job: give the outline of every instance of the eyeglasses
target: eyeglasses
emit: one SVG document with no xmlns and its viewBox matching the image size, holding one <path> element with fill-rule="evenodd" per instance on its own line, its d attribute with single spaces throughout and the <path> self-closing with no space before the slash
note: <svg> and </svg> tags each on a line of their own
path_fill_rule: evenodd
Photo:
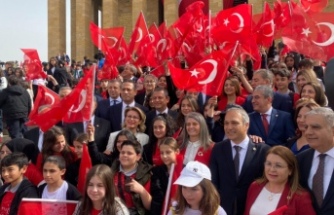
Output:
<svg viewBox="0 0 334 215">
<path fill-rule="evenodd" d="M 131 119 L 139 120 L 140 118 L 136 116 L 128 115 L 127 115 L 124 117 Z"/>
<path fill-rule="evenodd" d="M 280 169 L 287 168 L 287 166 L 277 163 L 272 163 L 267 161 L 265 162 L 264 163 L 265 167 L 272 168 L 276 170 Z"/>
</svg>

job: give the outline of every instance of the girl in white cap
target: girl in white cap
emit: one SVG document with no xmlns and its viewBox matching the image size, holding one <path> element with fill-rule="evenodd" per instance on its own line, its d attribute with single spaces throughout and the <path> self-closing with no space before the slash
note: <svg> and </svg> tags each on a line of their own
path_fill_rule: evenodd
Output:
<svg viewBox="0 0 334 215">
<path fill-rule="evenodd" d="M 176 206 L 172 207 L 168 214 L 169 215 L 227 215 L 223 208 L 219 205 L 220 201 L 219 194 L 214 186 L 211 181 L 211 172 L 207 166 L 197 161 L 190 161 L 184 168 L 181 173 L 180 177 L 173 183 L 179 185 L 176 198 L 177 202 Z"/>
</svg>

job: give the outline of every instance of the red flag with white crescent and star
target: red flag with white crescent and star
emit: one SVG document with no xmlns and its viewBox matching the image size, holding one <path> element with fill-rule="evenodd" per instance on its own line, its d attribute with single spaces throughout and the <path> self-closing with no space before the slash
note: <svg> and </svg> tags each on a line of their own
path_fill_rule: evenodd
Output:
<svg viewBox="0 0 334 215">
<path fill-rule="evenodd" d="M 261 18 L 257 24 L 254 29 L 254 31 L 256 35 L 257 40 L 257 44 L 268 48 L 269 47 L 271 46 L 274 39 L 275 29 L 274 17 L 269 5 L 266 1 L 264 4 L 264 11 Z"/>
<path fill-rule="evenodd" d="M 328 0 L 300 0 L 300 2 L 302 6 L 303 7 L 305 12 L 309 14 L 313 14 L 318 13 L 322 11 L 326 8 L 328 4 Z"/>
<path fill-rule="evenodd" d="M 92 164 L 90 156 L 88 150 L 87 144 L 83 144 L 83 150 L 81 159 L 79 168 L 78 183 L 77 185 L 78 191 L 82 194 L 86 193 L 85 192 L 84 188 L 86 179 L 87 172 L 92 168 Z"/>
<path fill-rule="evenodd" d="M 177 88 L 187 90 L 191 90 L 205 93 L 207 95 L 213 96 L 221 94 L 222 87 L 227 75 L 227 70 L 235 50 L 235 48 L 232 50 L 222 52 L 221 50 L 213 52 L 201 60 L 189 69 L 181 69 L 176 67 L 170 62 L 168 63 L 168 67 L 170 71 L 173 82 Z"/>
<path fill-rule="evenodd" d="M 38 91 L 34 102 L 34 106 L 30 113 L 28 118 L 30 119 L 34 117 L 38 112 L 39 107 L 43 106 L 44 105 L 52 105 L 57 103 L 61 100 L 60 99 L 59 95 L 52 90 L 42 85 L 38 85 Z"/>
<path fill-rule="evenodd" d="M 130 42 L 128 48 L 129 52 L 131 55 L 135 53 L 137 50 L 139 45 L 144 38 L 149 35 L 148 29 L 146 23 L 145 18 L 142 12 L 140 12 L 134 29 L 131 36 Z"/>
<path fill-rule="evenodd" d="M 43 67 L 39 57 L 38 53 L 36 49 L 21 49 L 24 53 L 24 63 L 26 75 L 27 80 L 30 80 L 42 78 L 44 79 L 48 76 L 47 75 L 43 70 Z"/>
</svg>

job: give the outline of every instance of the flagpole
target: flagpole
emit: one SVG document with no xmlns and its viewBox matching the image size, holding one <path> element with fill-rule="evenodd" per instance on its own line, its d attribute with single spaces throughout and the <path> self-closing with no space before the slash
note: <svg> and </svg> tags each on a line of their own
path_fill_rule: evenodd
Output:
<svg viewBox="0 0 334 215">
<path fill-rule="evenodd" d="M 98 65 L 94 64 L 93 67 L 94 65 L 93 69 L 93 73 L 92 77 L 93 75 L 92 86 L 93 86 L 92 89 L 91 108 L 91 112 L 92 112 L 93 108 L 94 110 L 94 102 L 95 90 L 95 86 L 96 82 L 95 84 L 96 74 L 96 66 Z M 91 118 L 92 114 L 92 113 L 91 114 L 90 112 L 90 117 Z M 89 120 L 90 121 L 92 119 L 90 119 Z"/>
<path fill-rule="evenodd" d="M 163 209 L 163 213 L 161 214 L 166 215 L 168 211 L 167 212 L 168 208 L 170 195 L 171 192 L 172 182 L 175 166 L 175 163 L 172 163 L 171 166 L 169 174 L 168 184 L 165 196 L 165 201 Z"/>
</svg>

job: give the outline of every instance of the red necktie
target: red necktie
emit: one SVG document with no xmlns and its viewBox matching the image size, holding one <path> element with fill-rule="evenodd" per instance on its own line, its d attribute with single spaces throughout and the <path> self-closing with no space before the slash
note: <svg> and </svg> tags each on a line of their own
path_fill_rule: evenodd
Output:
<svg viewBox="0 0 334 215">
<path fill-rule="evenodd" d="M 261 114 L 262 120 L 263 125 L 265 130 L 266 135 L 268 135 L 269 128 L 269 124 L 267 118 L 267 114 Z"/>
</svg>

